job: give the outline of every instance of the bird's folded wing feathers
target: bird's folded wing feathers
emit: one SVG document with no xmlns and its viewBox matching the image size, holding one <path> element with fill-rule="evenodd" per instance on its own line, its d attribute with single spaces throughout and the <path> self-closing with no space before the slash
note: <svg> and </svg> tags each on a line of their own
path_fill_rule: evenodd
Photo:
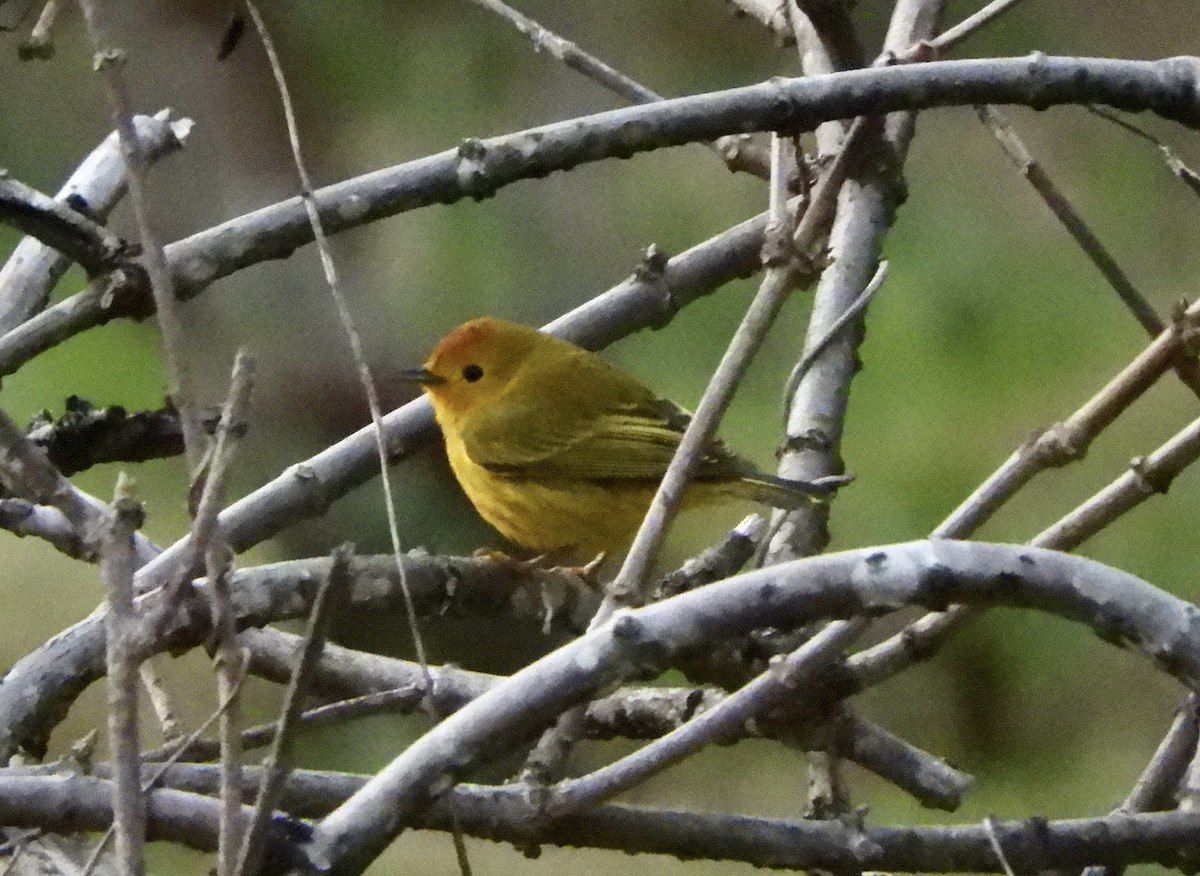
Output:
<svg viewBox="0 0 1200 876">
<path fill-rule="evenodd" d="M 526 406 L 510 402 L 496 405 L 476 415 L 461 434 L 470 459 L 497 474 L 517 478 L 608 480 L 661 478 L 675 452 L 688 418 L 687 412 L 670 402 L 657 398 L 632 379 L 615 370 L 602 381 L 579 380 L 577 371 L 541 375 L 537 378 L 556 399 L 555 405 Z M 748 466 L 719 443 L 714 443 L 705 455 L 698 478 L 738 477 Z M 610 367 L 600 359 L 573 363 L 575 368 Z M 591 387 L 589 393 L 580 392 L 582 386 Z"/>
<path fill-rule="evenodd" d="M 535 458 L 520 462 L 502 460 L 494 457 L 478 459 L 468 443 L 468 451 L 474 459 L 495 473 L 515 477 L 557 478 L 591 480 L 648 480 L 661 478 L 675 453 L 682 433 L 663 421 L 634 414 L 611 414 L 592 419 L 589 430 L 578 432 L 568 440 L 553 441 L 545 432 L 536 443 L 543 452 Z M 720 445 L 714 445 L 702 460 L 699 477 L 735 477 L 741 474 L 740 461 Z M 534 447 L 526 443 L 525 451 L 532 451 Z M 540 432 L 539 425 L 531 427 Z"/>
</svg>

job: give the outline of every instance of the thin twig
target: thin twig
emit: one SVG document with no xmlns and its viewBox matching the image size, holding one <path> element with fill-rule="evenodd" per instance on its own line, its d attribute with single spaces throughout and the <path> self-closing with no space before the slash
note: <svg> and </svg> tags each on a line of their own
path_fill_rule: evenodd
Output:
<svg viewBox="0 0 1200 876">
<path fill-rule="evenodd" d="M 308 709 L 300 714 L 296 720 L 303 726 L 309 727 L 340 723 L 362 717 L 383 714 L 407 714 L 419 708 L 423 693 L 421 685 L 417 683 L 406 687 L 370 693 Z M 169 756 L 196 762 L 214 760 L 220 757 L 221 742 L 195 738 L 183 749 L 181 741 L 143 752 L 143 762 L 158 762 Z M 279 725 L 277 720 L 247 728 L 240 733 L 240 743 L 243 750 L 262 747 L 271 744 L 277 736 Z M 255 669 L 254 657 L 244 652 L 245 658 L 241 667 L 242 676 L 250 669 Z M 326 669 L 321 667 L 320 672 L 325 673 Z M 296 653 L 294 648 L 289 655 Z"/>
<path fill-rule="evenodd" d="M 682 501 L 688 482 L 706 446 L 712 441 L 724 413 L 751 360 L 758 350 L 794 285 L 792 270 L 792 226 L 787 211 L 788 140 L 776 134 L 772 140 L 772 167 L 769 218 L 763 256 L 768 272 L 714 373 L 682 437 L 678 448 L 659 486 L 620 571 L 608 588 L 605 600 L 595 618 L 593 628 L 606 622 L 617 607 L 636 603 L 645 597 L 647 586 L 646 579 L 671 522 Z"/>
<path fill-rule="evenodd" d="M 143 661 L 138 668 L 139 676 L 153 710 L 158 719 L 163 737 L 168 742 L 182 738 L 183 731 L 178 717 L 179 713 L 167 688 L 155 660 L 162 655 L 153 655 Z"/>
<path fill-rule="evenodd" d="M 999 142 L 1006 155 L 1024 176 L 1148 334 L 1154 338 L 1167 328 L 1149 302 L 1135 286 L 1104 245 L 1031 153 L 1007 119 L 992 106 L 978 105 L 974 108 L 981 121 Z M 1200 397 L 1200 364 L 1193 358 L 1185 358 L 1176 363 L 1175 369 L 1181 381 L 1196 395 Z"/>
<path fill-rule="evenodd" d="M 1004 12 L 1017 5 L 1023 0 L 993 0 L 983 7 L 957 24 L 943 31 L 936 37 L 928 41 L 927 45 L 939 52 L 944 52 L 990 22 Z M 906 56 L 910 53 L 919 54 L 921 50 L 915 46 L 904 52 L 904 59 L 909 60 Z"/>
<path fill-rule="evenodd" d="M 237 686 L 232 693 L 232 697 L 220 702 L 217 709 L 212 713 L 187 737 L 176 743 L 175 751 L 158 764 L 150 776 L 141 782 L 141 791 L 144 796 L 159 782 L 178 761 L 184 752 L 188 751 L 191 747 L 224 713 L 238 693 L 245 676 L 244 670 L 242 676 L 238 679 Z M 112 838 L 115 826 L 111 823 L 98 841 L 91 857 L 81 876 L 87 876 Z"/>
<path fill-rule="evenodd" d="M 140 137 L 135 125 L 131 101 L 121 69 L 125 61 L 124 52 L 109 45 L 101 17 L 101 0 L 79 0 L 94 52 L 94 69 L 101 74 L 126 163 L 128 190 L 142 247 L 143 258 L 154 299 L 172 399 L 180 411 L 189 469 L 194 469 L 199 462 L 203 447 L 203 436 L 196 407 L 198 401 L 185 354 L 184 326 L 173 275 L 162 248 L 151 226 L 146 185 L 146 163 Z"/>
<path fill-rule="evenodd" d="M 643 104 L 661 101 L 663 97 L 580 48 L 574 43 L 557 34 L 500 0 L 469 0 L 475 4 L 495 14 L 511 24 L 531 41 L 536 51 L 545 51 L 557 60 L 633 104 Z M 763 178 L 770 176 L 767 155 L 760 145 L 750 141 L 748 135 L 728 135 L 706 144 L 723 159 L 730 170 L 742 170 Z"/>
<path fill-rule="evenodd" d="M 133 876 L 144 871 L 145 818 L 140 783 L 137 655 L 131 647 L 131 630 L 138 622 L 133 604 L 133 576 L 138 564 L 133 544 L 133 534 L 141 524 L 143 514 L 141 504 L 132 496 L 132 484 L 121 472 L 114 493 L 113 511 L 105 537 L 101 568 L 108 594 L 107 639 L 108 711 L 109 742 L 115 765 L 113 789 L 113 826 L 115 830 L 117 858 L 121 872 Z"/>
<path fill-rule="evenodd" d="M 883 59 L 889 62 L 910 62 L 927 57 L 932 49 L 943 53 L 1023 0 L 993 0 L 979 10 L 934 38 L 915 41 L 907 47 L 884 55 Z M 786 14 L 787 4 L 778 0 L 729 0 L 745 13 L 754 17 L 783 40 L 799 39 L 794 27 L 794 19 L 790 20 Z M 843 5 L 839 3 L 830 4 L 821 0 L 803 4 L 808 6 Z"/>
<path fill-rule="evenodd" d="M 1200 698 L 1193 692 L 1185 700 L 1178 709 L 1171 726 L 1132 789 L 1116 812 L 1129 813 L 1151 811 L 1157 806 L 1169 804 L 1171 795 L 1176 787 L 1200 738 L 1200 722 L 1197 711 L 1200 706 Z"/>
<path fill-rule="evenodd" d="M 993 515 L 1022 487 L 1043 470 L 1068 464 L 1082 458 L 1094 440 L 1182 357 L 1192 354 L 1200 328 L 1200 305 L 1199 301 L 1177 315 L 1175 321 L 1114 377 L 1066 419 L 1034 435 L 1019 448 L 932 532 L 935 537 L 962 538 L 973 532 Z"/>
<path fill-rule="evenodd" d="M 1175 477 L 1200 458 L 1200 418 L 1193 421 L 1149 454 L 1134 459 L 1126 471 L 1061 518 L 1033 539 L 1032 543 L 1051 546 L 1061 550 L 1072 550 L 1132 509 L 1152 497 L 1164 494 Z"/>
<path fill-rule="evenodd" d="M 234 873 L 246 876 L 256 874 L 266 850 L 266 833 L 271 816 L 278 804 L 291 768 L 292 750 L 310 674 L 324 647 L 326 631 L 334 609 L 341 601 L 350 584 L 349 565 L 354 557 L 351 546 L 343 545 L 333 551 L 329 574 L 322 582 L 314 599 L 301 647 L 282 705 L 278 728 L 264 767 L 253 816 L 245 831 Z"/>
<path fill-rule="evenodd" d="M 848 760 L 874 773 L 912 797 L 923 806 L 951 812 L 957 810 L 974 783 L 973 777 L 955 768 L 940 758 L 919 748 L 875 723 L 856 714 L 842 702 L 837 703 L 823 716 L 821 706 L 804 701 L 791 713 L 793 721 L 831 716 L 827 746 L 819 753 L 827 755 L 832 765 Z M 766 735 L 775 735 L 768 726 Z"/>
<path fill-rule="evenodd" d="M 640 84 L 604 62 L 583 51 L 574 43 L 556 34 L 512 7 L 498 0 L 469 0 L 474 4 L 493 13 L 512 25 L 530 40 L 537 51 L 544 51 L 568 67 L 582 74 L 634 104 L 648 103 L 663 100 L 662 96 Z"/>
<path fill-rule="evenodd" d="M 1179 708 L 1171 726 L 1132 789 L 1120 806 L 1115 809 L 1112 814 L 1147 812 L 1170 805 L 1170 798 L 1182 779 L 1196 750 L 1200 731 L 1197 712 L 1200 701 L 1193 692 Z M 1119 876 L 1125 868 L 1107 865 L 1090 867 L 1083 871 L 1083 876 Z"/>
<path fill-rule="evenodd" d="M 248 657 L 238 645 L 228 584 L 229 559 L 227 545 L 220 539 L 214 539 L 207 552 L 206 564 L 214 615 L 214 660 L 219 698 L 230 705 L 222 711 L 218 731 L 220 746 L 221 784 L 221 811 L 217 863 L 217 876 L 234 876 L 241 847 L 241 815 L 243 780 L 242 715 L 238 693 Z"/>
<path fill-rule="evenodd" d="M 255 377 L 256 360 L 242 348 L 236 353 L 231 375 L 229 394 L 216 430 L 214 443 L 202 470 L 196 473 L 202 486 L 191 529 L 191 544 L 196 558 L 189 566 L 199 565 L 213 541 L 219 538 L 219 524 L 218 515 L 224 501 L 228 474 L 238 442 L 245 433 L 249 401 Z"/>
<path fill-rule="evenodd" d="M 990 844 L 1006 876 L 1016 876 L 1008 861 L 998 836 L 996 820 L 991 816 L 986 816 L 982 822 Z"/>
<path fill-rule="evenodd" d="M 1195 194 L 1200 195 L 1200 175 L 1179 158 L 1172 149 L 1156 137 L 1137 125 L 1122 118 L 1102 107 L 1093 105 L 1084 105 L 1087 111 L 1116 125 L 1140 138 L 1153 144 L 1158 148 L 1171 172 L 1188 186 Z"/>
<path fill-rule="evenodd" d="M 213 723 L 218 722 L 240 693 L 240 689 L 247 676 L 248 660 L 243 660 L 241 664 L 241 672 L 236 681 L 236 686 L 224 699 L 219 701 L 217 708 L 186 737 L 172 744 L 174 750 L 156 762 L 155 768 L 142 783 L 143 792 L 151 791 L 169 768 L 180 760 L 183 755 L 210 729 Z"/>
<path fill-rule="evenodd" d="M 220 830 L 217 869 L 219 876 L 233 876 L 241 843 L 242 767 L 241 714 L 238 696 L 245 658 L 237 642 L 236 618 L 229 587 L 229 547 L 220 531 L 218 514 L 224 503 L 228 475 L 237 444 L 244 433 L 256 365 L 253 357 L 240 348 L 235 357 L 228 396 L 207 463 L 197 475 L 202 480 L 203 486 L 192 527 L 192 546 L 198 555 L 202 555 L 209 584 L 207 590 L 212 618 L 212 637 L 219 699 L 229 705 L 221 712 L 220 727 L 222 781 Z"/>
<path fill-rule="evenodd" d="M 827 347 L 843 329 L 862 313 L 886 280 L 890 264 L 884 260 L 879 263 L 877 271 L 871 281 L 855 301 L 838 318 L 822 337 L 808 349 L 789 375 L 785 383 L 784 396 L 785 410 L 790 408 L 791 400 L 800 381 Z"/>
<path fill-rule="evenodd" d="M 684 562 L 678 569 L 662 576 L 652 589 L 652 600 L 657 601 L 727 577 L 741 568 L 753 555 L 757 545 L 762 541 L 766 531 L 766 521 L 756 513 L 746 517 L 719 542 Z"/>
<path fill-rule="evenodd" d="M 450 830 L 457 863 L 459 868 L 460 876 L 472 876 L 473 872 L 468 853 L 463 832 L 460 821 L 456 814 L 452 816 Z"/>
<path fill-rule="evenodd" d="M 285 76 L 271 36 L 253 0 L 246 0 L 246 5 L 264 48 L 279 92 L 295 167 L 301 182 L 301 196 L 319 253 L 325 276 L 343 331 L 349 342 L 355 366 L 366 397 L 372 420 L 374 439 L 392 548 L 404 598 L 408 626 L 418 661 L 423 666 L 428 666 L 425 647 L 417 620 L 416 610 L 406 578 L 402 555 L 382 412 L 377 390 L 360 336 L 342 290 L 313 193 L 313 187 L 302 154 L 297 123 Z M 432 677 L 427 677 L 428 687 L 432 689 Z"/>
</svg>

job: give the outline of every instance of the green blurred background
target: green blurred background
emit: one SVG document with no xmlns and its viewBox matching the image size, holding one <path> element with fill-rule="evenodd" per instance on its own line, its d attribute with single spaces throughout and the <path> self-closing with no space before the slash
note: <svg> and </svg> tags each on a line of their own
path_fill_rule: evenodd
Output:
<svg viewBox="0 0 1200 876">
<path fill-rule="evenodd" d="M 833 505 L 833 549 L 907 540 L 925 535 L 1032 431 L 1070 413 L 1146 343 L 1140 330 L 965 107 L 923 115 L 907 167 L 909 197 L 885 246 L 892 274 L 872 308 L 843 451 L 858 480 Z M 443 331 L 478 313 L 542 323 L 623 280 L 651 241 L 674 254 L 765 208 L 762 183 L 730 173 L 697 145 L 593 165 L 503 189 L 492 199 L 421 210 L 337 236 L 332 245 L 388 405 L 409 398 L 393 372 L 418 363 Z M 880 722 L 979 777 L 961 813 L 943 818 L 852 769 L 853 794 L 876 822 L 1103 813 L 1123 796 L 1170 721 L 1180 690 L 1139 659 L 1063 622 L 1005 609 L 977 622 L 937 659 L 865 697 L 862 708 Z M 619 105 L 610 94 L 559 65 L 470 3 L 360 1 L 352 4 L 278 3 L 264 6 L 290 79 L 309 165 L 319 185 L 439 151 L 468 137 L 498 134 Z M 228 61 L 214 56 L 231 7 L 203 2 L 130 3 L 114 11 L 139 110 L 171 106 L 197 123 L 187 148 L 154 170 L 152 193 L 160 237 L 173 240 L 296 192 L 277 96 L 257 40 L 250 34 Z M 218 283 L 186 307 L 190 351 L 210 404 L 220 401 L 234 349 L 246 345 L 261 361 L 251 433 L 235 474 L 238 495 L 366 422 L 365 409 L 312 247 L 285 261 L 260 265 Z M 1200 202 L 1168 173 L 1154 148 L 1075 108 L 1009 113 L 1022 135 L 1161 314 L 1196 291 Z M 689 94 L 797 74 L 796 54 L 717 1 L 572 4 L 528 0 L 520 8 L 663 95 Z M 17 63 L 18 32 L 0 35 L 0 164 L 23 181 L 51 192 L 110 126 L 76 11 L 68 5 L 50 62 Z M 1196 53 L 1200 35 L 1195 0 L 1140 4 L 1061 4 L 1030 0 L 960 47 L 954 57 L 1045 53 L 1147 58 Z M 20 422 L 76 393 L 98 404 L 157 407 L 166 388 L 152 325 L 116 322 L 68 342 L 5 380 L 0 401 Z M 988 540 L 1025 541 L 1183 426 L 1200 404 L 1168 378 L 1106 433 L 1081 464 L 1043 475 L 979 534 Z M 630 798 L 794 817 L 804 808 L 803 759 L 761 743 L 707 752 Z M 0 537 L 0 568 L 9 610 L 0 621 L 0 661 L 10 662 L 92 609 L 101 594 L 94 574 L 35 542 Z M 740 281 L 686 309 L 669 327 L 622 340 L 608 354 L 681 403 L 694 404 L 755 287 Z M 1081 549 L 1187 598 L 1195 598 L 1200 480 L 1192 474 Z M 469 510 L 435 448 L 399 468 L 404 543 L 452 553 L 500 542 Z M 803 292 L 789 305 L 725 422 L 724 435 L 767 466 L 778 438 L 780 383 L 797 355 L 811 299 Z M 244 562 L 318 554 L 349 538 L 364 552 L 386 546 L 375 482 L 314 520 L 249 553 Z M 491 670 L 510 668 L 546 649 L 536 630 L 505 621 L 429 623 L 433 659 Z M 387 718 L 307 737 L 306 764 L 368 771 L 386 762 L 422 722 Z M 152 539 L 168 544 L 186 528 L 182 464 L 169 460 L 136 467 Z M 508 848 L 472 843 L 479 867 L 661 872 L 675 861 L 550 850 L 531 862 Z M 665 564 L 676 563 L 737 522 L 741 508 L 688 517 L 675 531 Z M 428 872 L 457 872 L 447 838 L 407 836 L 377 872 L 419 858 Z M 352 618 L 342 624 L 348 642 L 406 654 L 400 620 Z M 205 715 L 213 697 L 203 655 L 179 660 L 193 721 Z M 90 691 L 54 739 L 59 749 L 100 721 L 101 690 Z M 863 0 L 854 12 L 871 55 L 885 27 L 890 4 Z M 1139 121 L 1200 167 L 1196 134 L 1146 116 Z M 112 493 L 114 467 L 82 474 L 79 484 L 101 497 Z M 255 718 L 271 716 L 273 690 L 260 686 Z M 952 2 L 945 21 L 963 18 L 977 4 Z M 742 872 L 740 865 L 689 865 L 689 871 Z M 164 851 L 157 867 L 181 869 L 186 861 Z M 83 278 L 72 272 L 58 294 L 77 291 Z M 0 253 L 18 238 L 0 227 Z M 126 208 L 114 226 L 132 232 Z"/>
</svg>

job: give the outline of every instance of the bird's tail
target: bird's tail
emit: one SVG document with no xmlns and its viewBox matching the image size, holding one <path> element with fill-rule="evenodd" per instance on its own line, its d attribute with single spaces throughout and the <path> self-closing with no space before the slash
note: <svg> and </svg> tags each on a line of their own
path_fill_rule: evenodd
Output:
<svg viewBox="0 0 1200 876">
<path fill-rule="evenodd" d="M 764 473 L 756 473 L 740 479 L 747 494 L 754 500 L 780 509 L 789 510 L 804 506 L 810 503 L 827 501 L 841 487 L 851 482 L 855 477 L 851 474 L 825 476 L 811 481 L 788 479 Z"/>
</svg>

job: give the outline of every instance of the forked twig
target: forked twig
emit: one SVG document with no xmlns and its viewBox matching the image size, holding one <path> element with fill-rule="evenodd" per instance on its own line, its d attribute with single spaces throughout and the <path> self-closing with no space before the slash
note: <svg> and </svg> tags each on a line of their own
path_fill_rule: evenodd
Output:
<svg viewBox="0 0 1200 876">
<path fill-rule="evenodd" d="M 935 538 L 967 538 L 1021 487 L 1047 466 L 1063 464 L 1079 457 L 1091 441 L 1160 376 L 1193 341 L 1200 310 L 1200 302 L 1179 315 L 1178 322 L 1153 341 L 1125 369 L 1066 420 L 1021 447 L 999 469 L 932 532 Z M 1035 546 L 1070 551 L 1146 499 L 1164 491 L 1176 475 L 1200 457 L 1200 419 L 1195 420 L 1148 456 L 1136 459 L 1130 469 L 1030 541 Z M 976 615 L 976 609 L 954 605 L 946 611 L 928 614 L 896 635 L 851 657 L 848 663 L 863 686 L 871 686 L 895 675 L 914 661 L 929 658 L 956 629 Z"/>
<path fill-rule="evenodd" d="M 933 531 L 935 537 L 961 538 L 969 534 L 988 519 L 1026 483 L 1046 468 L 1064 465 L 1081 458 L 1098 435 L 1178 361 L 1192 352 L 1200 325 L 1200 302 L 1177 314 L 1176 321 L 1157 337 L 1120 372 L 1066 419 L 1038 433 L 1018 449 Z"/>
</svg>

